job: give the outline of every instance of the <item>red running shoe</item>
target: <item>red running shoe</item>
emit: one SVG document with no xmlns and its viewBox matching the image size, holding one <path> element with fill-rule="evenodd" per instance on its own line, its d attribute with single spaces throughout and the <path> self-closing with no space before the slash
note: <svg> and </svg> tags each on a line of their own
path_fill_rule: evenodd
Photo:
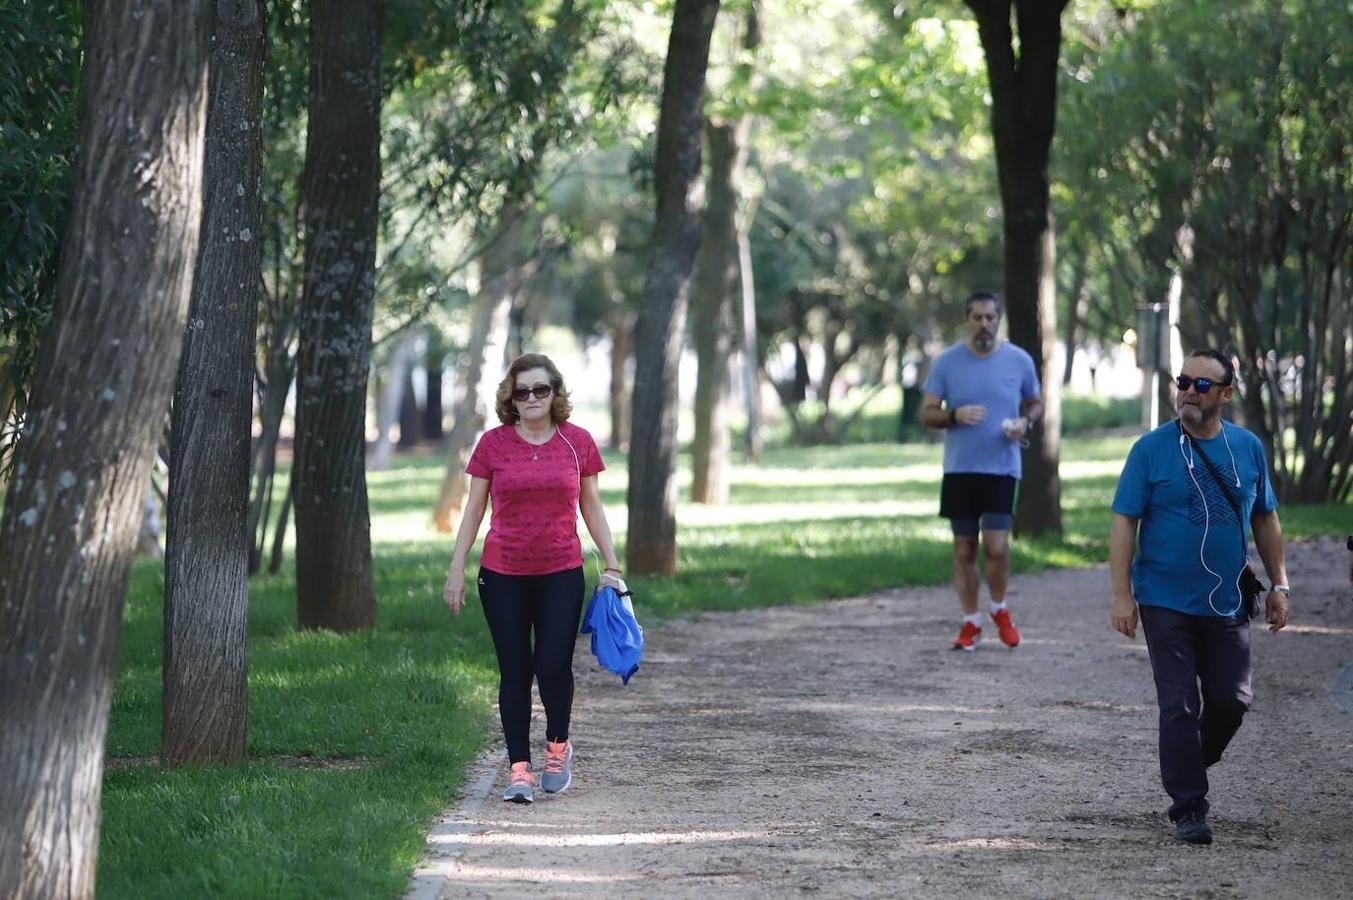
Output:
<svg viewBox="0 0 1353 900">
<path fill-rule="evenodd" d="M 997 626 L 1000 639 L 1007 647 L 1014 648 L 1020 643 L 1020 633 L 1014 624 L 1009 609 L 1003 609 L 990 615 Z"/>
<path fill-rule="evenodd" d="M 952 649 L 959 649 L 970 652 L 974 650 L 981 639 L 981 627 L 965 620 L 958 636 L 952 644 Z"/>
</svg>

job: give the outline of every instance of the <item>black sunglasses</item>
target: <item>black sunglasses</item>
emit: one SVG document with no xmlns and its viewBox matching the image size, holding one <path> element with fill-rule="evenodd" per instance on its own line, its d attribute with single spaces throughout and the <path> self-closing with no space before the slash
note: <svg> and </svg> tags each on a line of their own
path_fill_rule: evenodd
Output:
<svg viewBox="0 0 1353 900">
<path fill-rule="evenodd" d="M 513 390 L 511 395 L 513 400 L 520 402 L 526 401 L 528 397 L 533 396 L 537 399 L 543 400 L 551 395 L 554 389 L 551 385 L 545 384 L 539 384 L 530 388 L 524 387 L 518 387 Z"/>
<path fill-rule="evenodd" d="M 1180 391 L 1187 391 L 1192 385 L 1198 394 L 1207 394 L 1214 385 L 1227 386 L 1230 380 L 1221 382 L 1204 377 L 1196 378 L 1181 374 L 1175 380 L 1176 385 Z"/>
</svg>

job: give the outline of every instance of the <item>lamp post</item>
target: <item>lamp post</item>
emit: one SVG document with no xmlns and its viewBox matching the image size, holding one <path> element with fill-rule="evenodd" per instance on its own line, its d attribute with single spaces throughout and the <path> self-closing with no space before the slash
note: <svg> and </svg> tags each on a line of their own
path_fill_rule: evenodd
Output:
<svg viewBox="0 0 1353 900">
<path fill-rule="evenodd" d="M 1137 354 L 1137 364 L 1143 371 L 1142 408 L 1142 425 L 1144 430 L 1150 430 L 1158 424 L 1160 413 L 1160 372 L 1168 366 L 1171 357 L 1169 307 L 1164 303 L 1152 303 L 1138 306 L 1136 310 Z"/>
</svg>

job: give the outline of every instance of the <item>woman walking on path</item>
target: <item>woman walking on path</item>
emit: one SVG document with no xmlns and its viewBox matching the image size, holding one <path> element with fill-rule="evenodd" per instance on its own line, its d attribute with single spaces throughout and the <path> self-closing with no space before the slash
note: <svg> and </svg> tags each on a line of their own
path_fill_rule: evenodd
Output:
<svg viewBox="0 0 1353 900">
<path fill-rule="evenodd" d="M 501 424 L 482 435 L 465 470 L 472 479 L 443 596 L 451 611 L 458 614 L 465 601 L 465 567 L 490 497 L 493 502 L 492 520 L 482 553 L 477 585 L 497 656 L 500 673 L 499 707 L 511 768 L 505 801 L 532 803 L 534 783 L 530 747 L 531 683 L 535 677 L 547 717 L 545 765 L 539 786 L 547 793 L 563 792 L 571 782 L 572 747 L 569 726 L 574 687 L 571 664 L 585 590 L 582 554 L 575 521 L 578 510 L 606 563 L 601 578 L 621 586 L 621 571 L 599 494 L 597 474 L 605 468 L 590 433 L 567 422 L 572 409 L 562 376 L 548 356 L 528 353 L 513 360 L 496 393 L 496 412 Z"/>
</svg>

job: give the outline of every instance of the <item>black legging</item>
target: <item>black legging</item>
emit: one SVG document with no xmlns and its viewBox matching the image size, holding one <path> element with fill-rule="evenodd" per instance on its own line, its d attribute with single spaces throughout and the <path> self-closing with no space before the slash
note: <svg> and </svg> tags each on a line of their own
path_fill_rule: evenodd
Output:
<svg viewBox="0 0 1353 900">
<path fill-rule="evenodd" d="M 536 680 L 547 719 L 546 736 L 549 741 L 561 742 L 568 739 L 573 690 L 572 660 L 585 590 L 583 567 L 537 576 L 504 575 L 481 567 L 478 578 L 479 594 L 496 652 L 500 673 L 499 705 L 502 725 L 511 763 L 531 760 L 529 741 L 532 676 Z"/>
</svg>

